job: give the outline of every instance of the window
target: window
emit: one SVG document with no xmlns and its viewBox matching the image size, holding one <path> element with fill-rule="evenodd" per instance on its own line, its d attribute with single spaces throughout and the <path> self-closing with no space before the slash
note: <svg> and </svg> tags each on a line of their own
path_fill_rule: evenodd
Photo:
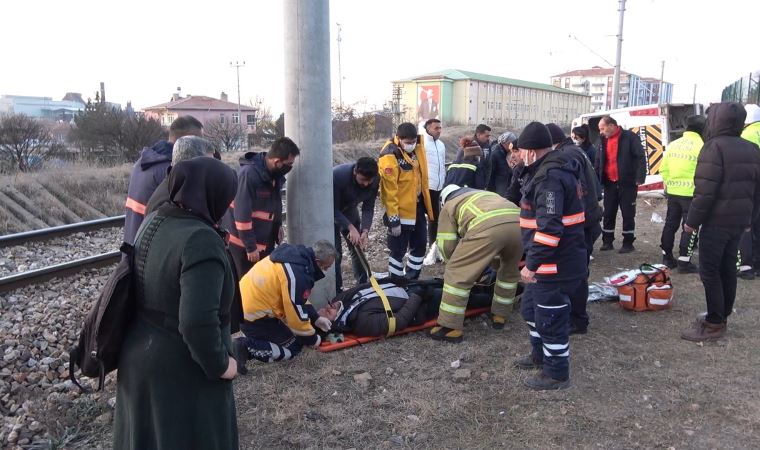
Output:
<svg viewBox="0 0 760 450">
<path fill-rule="evenodd" d="M 565 78 L 565 86 L 564 86 L 566 89 L 570 87 L 570 78 Z"/>
<path fill-rule="evenodd" d="M 233 113 L 232 116 L 232 123 L 235 124 L 239 124 L 240 122 L 240 115 L 237 113 Z"/>
<path fill-rule="evenodd" d="M 247 117 L 247 125 L 251 126 L 255 125 L 255 115 L 252 114 L 248 114 Z"/>
<path fill-rule="evenodd" d="M 226 123 L 225 122 L 225 117 L 224 113 L 220 113 L 220 117 L 219 122 L 222 124 Z"/>
</svg>

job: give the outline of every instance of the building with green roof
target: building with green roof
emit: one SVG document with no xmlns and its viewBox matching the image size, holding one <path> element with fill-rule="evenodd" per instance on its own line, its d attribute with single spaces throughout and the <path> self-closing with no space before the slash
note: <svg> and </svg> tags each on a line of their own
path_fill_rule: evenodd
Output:
<svg viewBox="0 0 760 450">
<path fill-rule="evenodd" d="M 551 122 L 569 126 L 574 118 L 590 111 L 590 96 L 552 85 L 454 69 L 450 69 L 393 81 L 394 92 L 400 91 L 400 108 L 405 120 L 420 124 L 431 118 L 438 118 L 446 125 L 476 125 L 480 123 L 520 129 L 532 121 Z"/>
</svg>

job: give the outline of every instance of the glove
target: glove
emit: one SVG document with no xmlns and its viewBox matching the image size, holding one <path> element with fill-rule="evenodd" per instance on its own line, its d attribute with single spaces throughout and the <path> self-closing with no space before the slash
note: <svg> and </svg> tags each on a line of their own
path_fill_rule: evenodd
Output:
<svg viewBox="0 0 760 450">
<path fill-rule="evenodd" d="M 331 328 L 332 324 L 330 320 L 324 317 L 320 317 L 314 322 L 315 326 L 324 332 L 328 332 Z"/>
<path fill-rule="evenodd" d="M 400 236 L 401 232 L 401 225 L 399 225 L 389 228 L 389 233 L 392 235 L 390 236 L 396 237 Z"/>
</svg>

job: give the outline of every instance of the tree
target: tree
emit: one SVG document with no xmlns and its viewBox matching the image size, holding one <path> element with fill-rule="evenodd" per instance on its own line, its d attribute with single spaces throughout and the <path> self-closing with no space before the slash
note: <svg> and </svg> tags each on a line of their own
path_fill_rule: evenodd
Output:
<svg viewBox="0 0 760 450">
<path fill-rule="evenodd" d="M 23 172 L 39 167 L 43 160 L 50 158 L 61 149 L 60 144 L 55 141 L 49 128 L 42 122 L 23 114 L 5 114 L 0 117 L 0 153 L 2 157 L 10 161 L 14 167 Z"/>
<path fill-rule="evenodd" d="M 119 144 L 123 149 L 125 154 L 130 161 L 136 159 L 142 149 L 153 144 L 166 136 L 166 132 L 158 120 L 145 118 L 144 116 L 132 117 L 128 116 L 122 123 L 122 132 L 120 133 L 121 139 Z"/>
<path fill-rule="evenodd" d="M 209 119 L 204 124 L 204 136 L 222 151 L 237 151 L 243 149 L 246 143 L 246 136 L 244 128 L 241 124 L 234 124 L 228 120 L 222 122 L 217 119 Z"/>
</svg>

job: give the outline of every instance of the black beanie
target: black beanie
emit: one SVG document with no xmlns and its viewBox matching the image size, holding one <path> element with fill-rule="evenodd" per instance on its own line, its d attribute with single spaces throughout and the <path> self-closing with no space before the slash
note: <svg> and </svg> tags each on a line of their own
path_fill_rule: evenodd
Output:
<svg viewBox="0 0 760 450">
<path fill-rule="evenodd" d="M 546 125 L 550 133 L 552 141 L 552 144 L 556 144 L 564 142 L 567 138 L 564 132 L 556 123 L 550 123 Z"/>
<path fill-rule="evenodd" d="M 409 139 L 417 137 L 417 129 L 414 124 L 406 122 L 399 125 L 397 129 L 397 137 L 400 139 Z"/>
<path fill-rule="evenodd" d="M 687 124 L 686 131 L 690 131 L 695 132 L 701 134 L 704 130 L 706 122 L 705 117 L 700 115 L 692 115 L 687 118 Z"/>
<path fill-rule="evenodd" d="M 517 141 L 517 147 L 521 149 L 538 150 L 552 147 L 552 138 L 550 133 L 546 126 L 539 122 L 531 122 L 524 128 Z"/>
</svg>

